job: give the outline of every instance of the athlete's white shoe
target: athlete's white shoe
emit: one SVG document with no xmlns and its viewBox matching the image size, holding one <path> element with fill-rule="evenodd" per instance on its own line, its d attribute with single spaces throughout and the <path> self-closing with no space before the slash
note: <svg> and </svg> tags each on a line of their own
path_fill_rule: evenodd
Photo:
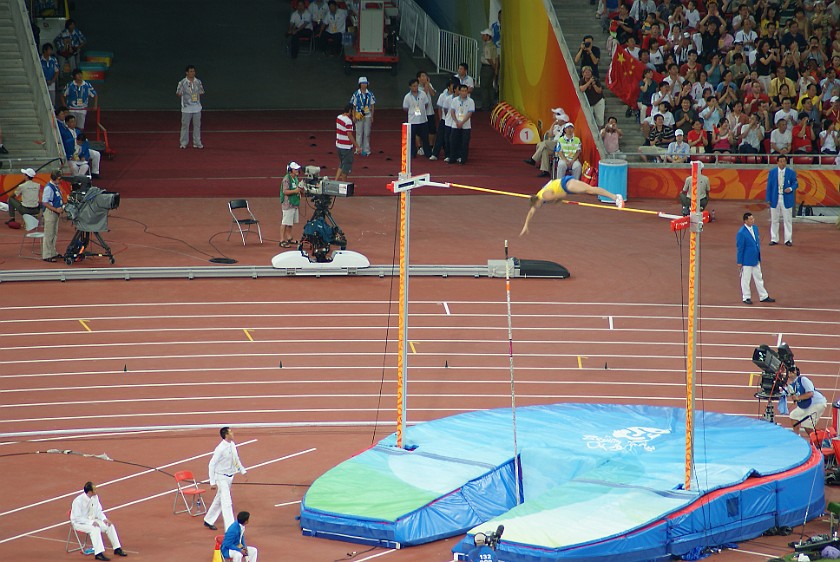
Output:
<svg viewBox="0 0 840 562">
<path fill-rule="evenodd" d="M 623 197 L 620 195 L 616 195 L 615 204 L 617 208 L 624 208 L 625 204 Z"/>
</svg>

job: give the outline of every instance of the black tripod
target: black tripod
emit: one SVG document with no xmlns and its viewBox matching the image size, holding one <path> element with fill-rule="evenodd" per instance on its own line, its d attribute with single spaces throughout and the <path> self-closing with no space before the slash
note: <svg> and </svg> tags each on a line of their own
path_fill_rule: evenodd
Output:
<svg viewBox="0 0 840 562">
<path fill-rule="evenodd" d="M 114 264 L 115 260 L 112 254 L 111 249 L 101 236 L 99 232 L 90 232 L 82 231 L 77 229 L 64 255 L 64 260 L 67 265 L 71 265 L 76 261 L 81 261 L 88 257 L 105 257 L 109 258 L 110 263 Z M 91 233 L 95 236 L 97 245 L 103 249 L 104 253 L 90 251 L 91 241 Z"/>
<path fill-rule="evenodd" d="M 306 251 L 308 255 L 314 257 L 317 262 L 322 263 L 332 261 L 329 253 L 330 245 L 336 245 L 345 251 L 347 244 L 346 236 L 334 220 L 329 211 L 335 198 L 327 195 L 314 195 L 313 200 L 315 210 L 312 217 L 304 226 L 300 249 Z"/>
</svg>

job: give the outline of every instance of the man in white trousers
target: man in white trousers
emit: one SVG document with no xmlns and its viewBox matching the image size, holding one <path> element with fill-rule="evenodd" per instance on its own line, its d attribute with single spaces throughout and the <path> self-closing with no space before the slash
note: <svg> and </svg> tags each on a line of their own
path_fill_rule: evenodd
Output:
<svg viewBox="0 0 840 562">
<path fill-rule="evenodd" d="M 90 536 L 96 560 L 105 561 L 111 560 L 104 553 L 105 549 L 102 537 L 103 529 L 114 550 L 114 554 L 118 556 L 127 556 L 121 546 L 115 527 L 105 516 L 94 485 L 91 481 L 85 483 L 83 493 L 76 497 L 72 504 L 70 519 L 71 524 L 76 531 L 86 533 Z"/>
<path fill-rule="evenodd" d="M 760 261 L 760 239 L 758 229 L 755 225 L 755 217 L 749 212 L 743 214 L 743 225 L 739 230 L 736 237 L 737 255 L 737 263 L 740 270 L 740 278 L 742 297 L 742 303 L 752 305 L 750 285 L 751 280 L 755 283 L 761 302 L 773 303 L 775 299 L 771 298 L 764 287 Z"/>
<path fill-rule="evenodd" d="M 792 228 L 793 208 L 795 204 L 795 192 L 798 187 L 797 173 L 792 169 L 787 167 L 788 159 L 787 155 L 779 154 L 777 162 L 777 167 L 768 173 L 766 193 L 766 198 L 770 205 L 771 219 L 770 245 L 775 247 L 779 242 L 779 221 L 784 223 L 784 242 L 786 246 L 792 246 Z"/>
<path fill-rule="evenodd" d="M 181 110 L 180 149 L 186 149 L 189 139 L 189 129 L 192 122 L 193 134 L 193 147 L 199 149 L 203 148 L 201 137 L 201 114 L 202 110 L 201 97 L 205 93 L 202 81 L 196 77 L 196 70 L 194 65 L 187 65 L 185 69 L 186 76 L 179 82 L 176 88 L 176 95 L 180 98 Z"/>
<path fill-rule="evenodd" d="M 216 448 L 209 463 L 209 480 L 211 489 L 217 489 L 217 493 L 212 502 L 204 519 L 204 526 L 212 530 L 217 530 L 215 523 L 221 513 L 223 517 L 225 530 L 234 522 L 234 518 L 231 493 L 233 478 L 236 473 L 246 474 L 246 470 L 239 458 L 234 440 L 234 431 L 229 427 L 225 426 L 220 429 L 220 435 L 222 440 Z"/>
</svg>

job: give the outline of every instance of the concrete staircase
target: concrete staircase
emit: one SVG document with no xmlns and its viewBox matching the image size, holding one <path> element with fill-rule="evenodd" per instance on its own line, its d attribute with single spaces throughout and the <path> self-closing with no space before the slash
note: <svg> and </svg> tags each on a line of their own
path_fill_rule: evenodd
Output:
<svg viewBox="0 0 840 562">
<path fill-rule="evenodd" d="M 0 0 L 0 125 L 3 135 L 3 142 L 9 154 L 0 155 L 0 173 L 14 172 L 29 167 L 38 168 L 51 158 L 58 156 L 52 123 L 47 108 L 38 106 L 46 103 L 46 85 L 38 62 L 37 73 L 33 63 L 34 49 L 30 32 L 26 34 L 20 11 L 19 0 Z M 32 49 L 32 53 L 23 53 L 24 48 Z"/>
<path fill-rule="evenodd" d="M 622 152 L 632 155 L 637 154 L 637 148 L 643 144 L 644 138 L 634 117 L 624 117 L 627 106 L 606 87 L 606 79 L 611 59 L 606 48 L 606 40 L 608 36 L 602 31 L 600 21 L 594 17 L 597 5 L 591 3 L 587 0 L 553 0 L 553 5 L 569 50 L 574 58 L 582 39 L 586 35 L 591 35 L 595 38 L 594 43 L 601 49 L 601 56 L 598 67 L 601 81 L 604 86 L 605 106 L 605 119 L 610 116 L 615 116 L 624 134 L 620 144 Z"/>
</svg>

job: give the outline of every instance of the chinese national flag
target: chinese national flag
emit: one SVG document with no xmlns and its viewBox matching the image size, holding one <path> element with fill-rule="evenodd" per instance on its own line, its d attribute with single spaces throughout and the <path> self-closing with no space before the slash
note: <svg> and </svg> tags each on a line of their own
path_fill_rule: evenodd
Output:
<svg viewBox="0 0 840 562">
<path fill-rule="evenodd" d="M 629 106 L 635 109 L 640 91 L 639 85 L 645 68 L 642 63 L 627 52 L 623 46 L 619 45 L 616 49 L 609 68 L 607 79 L 607 86 L 612 92 Z M 654 72 L 654 80 L 657 84 L 663 77 L 660 73 Z"/>
</svg>

